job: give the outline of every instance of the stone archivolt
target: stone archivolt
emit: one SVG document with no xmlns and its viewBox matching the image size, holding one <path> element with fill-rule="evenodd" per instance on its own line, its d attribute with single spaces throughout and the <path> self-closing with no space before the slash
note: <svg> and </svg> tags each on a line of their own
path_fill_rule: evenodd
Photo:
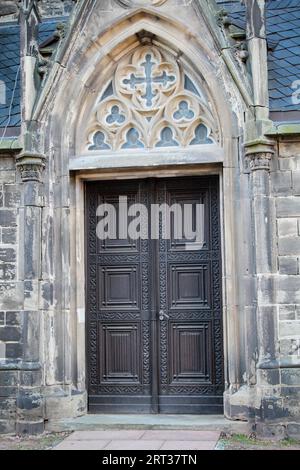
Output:
<svg viewBox="0 0 300 470">
<path fill-rule="evenodd" d="M 218 131 L 211 111 L 205 100 L 179 64 L 173 57 L 152 46 L 142 46 L 127 58 L 121 61 L 116 70 L 112 82 L 108 85 L 95 109 L 87 131 L 88 137 L 87 147 L 89 151 L 171 147 L 185 147 L 191 145 L 215 144 L 218 139 Z"/>
</svg>

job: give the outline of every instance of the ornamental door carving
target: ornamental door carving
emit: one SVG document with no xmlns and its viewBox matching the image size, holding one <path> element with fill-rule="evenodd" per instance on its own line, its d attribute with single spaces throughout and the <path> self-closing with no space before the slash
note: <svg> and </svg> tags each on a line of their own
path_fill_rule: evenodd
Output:
<svg viewBox="0 0 300 470">
<path fill-rule="evenodd" d="M 87 332 L 89 408 L 91 412 L 108 413 L 223 413 L 222 397 L 224 392 L 220 235 L 218 177 L 199 177 L 162 180 L 146 180 L 126 182 L 96 182 L 87 184 L 86 217 L 87 273 Z M 125 232 L 122 238 L 100 239 L 97 227 L 101 219 L 98 207 L 105 204 L 116 209 L 116 227 L 119 223 L 120 196 L 127 198 L 128 212 L 128 225 L 132 221 L 129 208 L 134 204 L 140 204 L 150 212 L 153 204 L 173 206 L 188 204 L 194 207 L 199 203 L 204 209 L 204 234 L 201 246 L 189 245 L 183 233 L 179 238 L 173 218 L 171 220 L 169 237 L 163 236 L 163 214 L 158 218 L 156 239 L 144 237 L 133 239 Z M 140 229 L 149 234 L 149 220 L 142 216 L 140 225 L 147 224 Z"/>
</svg>

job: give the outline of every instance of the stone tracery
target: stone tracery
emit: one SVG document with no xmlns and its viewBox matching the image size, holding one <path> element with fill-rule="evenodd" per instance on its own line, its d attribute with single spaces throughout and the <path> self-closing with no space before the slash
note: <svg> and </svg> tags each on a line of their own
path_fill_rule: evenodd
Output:
<svg viewBox="0 0 300 470">
<path fill-rule="evenodd" d="M 173 147 L 181 147 L 212 144 L 218 141 L 218 131 L 210 108 L 201 94 L 181 66 L 172 56 L 151 45 L 140 46 L 131 56 L 124 58 L 117 67 L 114 78 L 107 86 L 97 105 L 88 129 L 88 138 L 87 147 L 88 151 Z"/>
</svg>

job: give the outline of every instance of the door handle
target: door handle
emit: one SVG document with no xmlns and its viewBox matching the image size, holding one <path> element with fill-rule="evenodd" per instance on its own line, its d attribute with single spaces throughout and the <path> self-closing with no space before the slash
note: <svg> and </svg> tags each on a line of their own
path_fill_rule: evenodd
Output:
<svg viewBox="0 0 300 470">
<path fill-rule="evenodd" d="M 159 313 L 159 320 L 161 321 L 168 320 L 169 318 L 169 317 L 162 309 Z"/>
</svg>

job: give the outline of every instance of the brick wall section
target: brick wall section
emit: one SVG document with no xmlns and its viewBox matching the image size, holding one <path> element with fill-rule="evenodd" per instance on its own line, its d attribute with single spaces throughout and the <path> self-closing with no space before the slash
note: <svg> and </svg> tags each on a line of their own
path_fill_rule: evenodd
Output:
<svg viewBox="0 0 300 470">
<path fill-rule="evenodd" d="M 0 362 L 9 361 L 13 361 L 22 357 L 22 343 L 21 312 L 17 311 L 18 303 L 18 260 L 18 252 L 17 248 L 18 236 L 18 208 L 20 201 L 20 192 L 15 180 L 15 168 L 14 158 L 4 157 L 0 157 Z M 13 431 L 14 427 L 15 399 L 18 384 L 19 372 L 11 370 L 4 370 L 0 368 L 0 430 Z"/>
<path fill-rule="evenodd" d="M 278 256 L 278 289 L 277 291 L 280 352 L 282 356 L 300 355 L 300 139 L 298 140 L 280 140 L 278 147 L 278 158 L 275 170 L 272 174 L 272 184 L 275 201 L 277 224 Z M 299 386 L 300 381 L 298 377 Z"/>
</svg>

